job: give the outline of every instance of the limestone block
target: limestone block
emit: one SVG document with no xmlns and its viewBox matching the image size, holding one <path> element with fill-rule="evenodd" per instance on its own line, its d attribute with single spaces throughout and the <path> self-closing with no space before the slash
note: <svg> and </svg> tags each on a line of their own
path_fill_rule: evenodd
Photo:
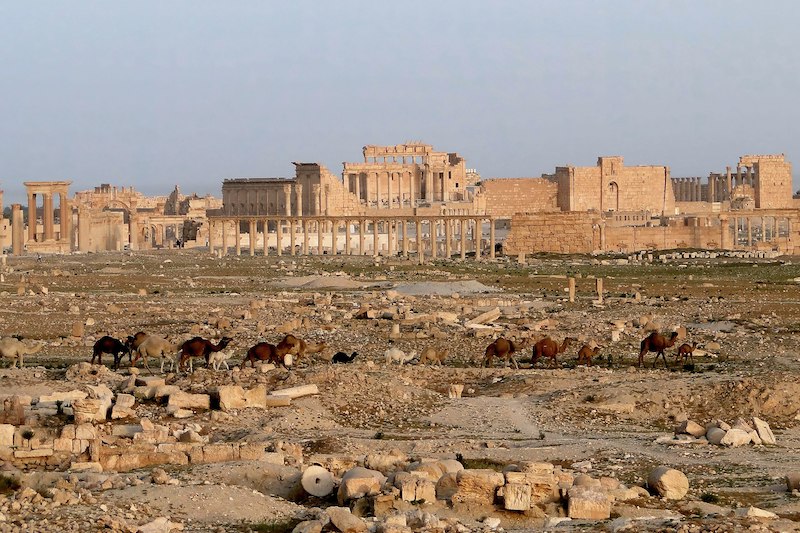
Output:
<svg viewBox="0 0 800 533">
<path fill-rule="evenodd" d="M 77 424 L 82 424 L 92 422 L 98 418 L 98 413 L 101 407 L 102 401 L 99 399 L 78 399 L 73 401 L 72 406 L 75 422 Z"/>
<path fill-rule="evenodd" d="M 501 317 L 501 311 L 499 307 L 495 307 L 495 308 L 483 313 L 472 319 L 467 321 L 465 325 L 469 326 L 474 325 L 486 324 L 486 323 L 495 321 Z"/>
<path fill-rule="evenodd" d="M 150 398 L 161 399 L 159 398 L 168 397 L 175 393 L 182 391 L 178 386 L 174 385 L 158 385 L 150 388 Z"/>
<path fill-rule="evenodd" d="M 84 399 L 89 395 L 85 392 L 78 389 L 66 392 L 55 392 L 51 394 L 39 396 L 38 406 L 47 406 L 54 405 L 59 401 L 63 403 L 63 405 L 70 405 L 76 399 Z"/>
<path fill-rule="evenodd" d="M 236 451 L 231 444 L 210 444 L 202 447 L 203 453 L 203 463 L 209 463 L 232 461 L 238 459 Z"/>
<path fill-rule="evenodd" d="M 56 438 L 53 442 L 54 451 L 61 451 L 70 453 L 72 452 L 73 440 L 64 438 Z"/>
<path fill-rule="evenodd" d="M 698 438 L 706 434 L 706 428 L 700 425 L 695 422 L 690 420 L 686 420 L 680 424 L 676 430 L 676 434 L 688 434 Z"/>
<path fill-rule="evenodd" d="M 732 428 L 726 432 L 725 436 L 721 439 L 720 444 L 724 446 L 736 447 L 748 444 L 751 442 L 749 433 L 741 429 Z"/>
<path fill-rule="evenodd" d="M 72 472 L 99 473 L 103 473 L 103 466 L 98 462 L 71 462 L 69 469 Z"/>
<path fill-rule="evenodd" d="M 331 523 L 340 531 L 343 533 L 360 533 L 368 530 L 367 524 L 361 519 L 353 515 L 348 507 L 339 507 L 331 506 L 326 509 L 325 512 L 330 518 Z"/>
<path fill-rule="evenodd" d="M 169 395 L 168 406 L 175 409 L 210 409 L 210 396 L 207 394 L 192 394 L 181 391 Z"/>
<path fill-rule="evenodd" d="M 772 512 L 762 509 L 755 507 L 751 506 L 749 507 L 736 509 L 736 515 L 739 517 L 764 518 L 776 518 L 779 516 Z"/>
<path fill-rule="evenodd" d="M 315 383 L 310 385 L 306 385 L 277 390 L 270 391 L 269 395 L 288 397 L 293 399 L 308 395 L 319 394 L 318 386 Z"/>
<path fill-rule="evenodd" d="M 130 394 L 126 394 L 120 393 L 116 395 L 115 403 L 115 407 L 126 408 L 132 408 L 135 404 L 135 397 Z"/>
<path fill-rule="evenodd" d="M 505 479 L 503 474 L 489 469 L 465 469 L 458 472 L 456 475 L 458 487 L 458 491 L 453 497 L 453 501 L 462 502 L 471 502 L 488 505 L 493 505 L 497 489 L 505 483 Z"/>
<path fill-rule="evenodd" d="M 452 498 L 458 491 L 457 472 L 449 472 L 442 475 L 436 484 L 436 493 L 437 499 L 444 500 L 451 500 Z"/>
<path fill-rule="evenodd" d="M 61 433 L 60 437 L 67 439 L 74 439 L 76 435 L 76 427 L 72 424 L 68 424 L 62 427 Z"/>
<path fill-rule="evenodd" d="M 709 443 L 719 445 L 723 439 L 726 435 L 726 431 L 716 427 L 712 427 L 707 430 L 706 437 Z"/>
<path fill-rule="evenodd" d="M 91 440 L 97 438 L 97 433 L 95 427 L 91 424 L 81 424 L 77 425 L 75 430 L 76 438 L 79 439 Z"/>
<path fill-rule="evenodd" d="M 375 453 L 366 455 L 364 463 L 365 467 L 386 474 L 397 469 L 408 462 L 408 456 L 404 453 L 398 450 L 393 450 L 388 453 Z"/>
<path fill-rule="evenodd" d="M 265 453 L 265 445 L 262 443 L 248 443 L 246 444 L 241 444 L 239 448 L 240 460 L 245 461 L 261 461 Z"/>
<path fill-rule="evenodd" d="M 31 450 L 14 450 L 14 458 L 22 459 L 29 458 L 33 458 L 48 457 L 53 455 L 54 451 L 52 447 L 50 448 L 43 448 Z"/>
<path fill-rule="evenodd" d="M 524 484 L 531 487 L 531 499 L 533 503 L 547 503 L 557 501 L 559 497 L 558 487 L 559 481 L 552 471 L 552 465 L 550 465 L 550 473 L 542 473 L 541 471 L 521 472 L 514 472 L 510 471 L 505 473 L 505 479 L 507 484 Z M 572 482 L 568 483 L 571 487 Z"/>
<path fill-rule="evenodd" d="M 155 387 L 165 385 L 165 378 L 158 376 L 137 376 L 135 384 L 137 386 L 142 386 Z"/>
<path fill-rule="evenodd" d="M 261 385 L 249 390 L 244 390 L 241 386 L 235 385 L 230 385 L 226 386 L 221 386 L 217 388 L 217 394 L 219 395 L 220 407 L 224 412 L 233 409 L 240 409 L 248 407 L 253 407 L 266 408 L 266 387 Z"/>
<path fill-rule="evenodd" d="M 10 447 L 14 445 L 14 440 L 15 426 L 10 424 L 0 424 L 0 446 Z"/>
<path fill-rule="evenodd" d="M 115 420 L 135 417 L 136 415 L 135 411 L 131 408 L 122 407 L 115 405 L 112 409 L 111 415 L 111 419 Z"/>
<path fill-rule="evenodd" d="M 425 462 L 414 463 L 409 466 L 408 470 L 418 477 L 428 479 L 435 482 L 445 473 L 438 461 L 435 462 L 431 461 L 423 461 Z"/>
<path fill-rule="evenodd" d="M 776 440 L 772 431 L 768 423 L 759 418 L 755 417 L 754 416 L 753 421 L 756 431 L 763 444 L 774 445 L 776 444 Z"/>
<path fill-rule="evenodd" d="M 602 492 L 594 488 L 576 487 L 571 487 L 568 492 L 568 517 L 574 519 L 605 520 L 610 518 L 611 508 L 611 500 Z"/>
<path fill-rule="evenodd" d="M 502 493 L 504 500 L 504 506 L 506 510 L 512 510 L 525 511 L 531 508 L 531 489 L 530 485 L 513 483 L 509 483 L 502 487 Z"/>
<path fill-rule="evenodd" d="M 292 531 L 292 533 L 321 533 L 323 527 L 323 523 L 318 520 L 306 520 L 298 523 Z"/>
<path fill-rule="evenodd" d="M 402 500 L 410 502 L 417 502 L 424 501 L 430 503 L 436 501 L 436 484 L 428 479 L 404 472 L 398 472 L 395 477 L 394 484 L 400 491 Z"/>
<path fill-rule="evenodd" d="M 679 500 L 685 496 L 689 488 L 689 482 L 687 477 L 680 471 L 664 466 L 660 466 L 653 470 L 648 477 L 648 487 L 657 494 L 667 499 Z"/>
<path fill-rule="evenodd" d="M 348 500 L 361 498 L 366 496 L 378 494 L 386 480 L 385 476 L 379 472 L 361 467 L 354 467 L 344 474 L 337 495 L 338 501 L 342 504 Z"/>
<path fill-rule="evenodd" d="M 128 424 L 126 425 L 117 425 L 113 426 L 112 433 L 113 436 L 132 438 L 134 437 L 134 435 L 143 431 L 143 427 L 138 424 Z"/>
</svg>

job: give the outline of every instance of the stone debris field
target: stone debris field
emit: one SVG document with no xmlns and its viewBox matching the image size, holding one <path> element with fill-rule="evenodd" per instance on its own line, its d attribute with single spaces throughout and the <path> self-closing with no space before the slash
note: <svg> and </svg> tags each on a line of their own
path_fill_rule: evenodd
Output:
<svg viewBox="0 0 800 533">
<path fill-rule="evenodd" d="M 416 263 L 405 259 L 346 256 L 271 257 L 213 256 L 197 249 L 6 258 L 0 268 L 0 478 L 0 532 L 13 531 L 403 532 L 534 531 L 800 531 L 800 268 L 792 257 L 674 253 L 620 257 L 578 255 Z M 163 344 L 164 351 L 135 362 L 122 350 L 118 370 L 110 352 L 92 364 L 94 344 L 106 336 L 124 342 L 139 331 Z M 208 340 L 209 365 L 202 354 L 181 368 L 177 349 L 194 336 Z M 490 367 L 483 367 L 487 347 L 501 337 L 515 348 L 509 357 L 497 342 Z M 247 357 L 258 343 L 275 345 L 271 356 Z M 539 341 L 549 337 L 558 351 L 550 354 Z M 649 349 L 638 366 L 641 344 L 646 337 Z M 297 345 L 280 343 L 288 334 L 303 341 Z M 661 341 L 667 342 L 663 357 L 655 358 Z"/>
</svg>

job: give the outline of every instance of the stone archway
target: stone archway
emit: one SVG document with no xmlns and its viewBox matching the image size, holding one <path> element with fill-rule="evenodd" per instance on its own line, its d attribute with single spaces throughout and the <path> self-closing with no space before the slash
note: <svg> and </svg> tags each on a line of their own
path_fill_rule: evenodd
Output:
<svg viewBox="0 0 800 533">
<path fill-rule="evenodd" d="M 606 200 L 604 203 L 606 207 L 606 211 L 619 211 L 619 189 L 618 185 L 614 180 L 608 184 L 606 191 Z"/>
</svg>

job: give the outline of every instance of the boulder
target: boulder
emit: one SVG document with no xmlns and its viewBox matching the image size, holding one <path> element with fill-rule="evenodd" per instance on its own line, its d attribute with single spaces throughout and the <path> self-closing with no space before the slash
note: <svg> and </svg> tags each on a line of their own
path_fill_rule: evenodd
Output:
<svg viewBox="0 0 800 533">
<path fill-rule="evenodd" d="M 385 474 L 397 469 L 408 462 L 408 456 L 404 453 L 398 450 L 393 450 L 388 453 L 377 453 L 369 454 L 366 456 L 364 464 L 366 468 L 379 471 Z"/>
<path fill-rule="evenodd" d="M 611 499 L 599 489 L 575 486 L 568 490 L 568 516 L 572 519 L 605 520 L 610 517 L 611 509 Z"/>
<path fill-rule="evenodd" d="M 363 532 L 368 530 L 367 524 L 362 520 L 352 514 L 349 508 L 345 507 L 330 506 L 325 510 L 326 514 L 330 517 L 330 521 L 337 529 L 343 533 L 356 533 Z"/>
<path fill-rule="evenodd" d="M 789 491 L 796 490 L 800 490 L 800 471 L 795 472 L 791 472 L 786 475 L 787 488 Z"/>
<path fill-rule="evenodd" d="M 298 523 L 292 531 L 292 533 L 321 533 L 323 527 L 323 523 L 318 520 L 309 520 Z"/>
<path fill-rule="evenodd" d="M 712 427 L 707 430 L 706 437 L 709 443 L 719 445 L 725 436 L 727 432 L 724 430 L 716 427 Z"/>
<path fill-rule="evenodd" d="M 168 407 L 174 410 L 181 409 L 210 409 L 210 396 L 207 394 L 192 394 L 180 391 L 174 393 L 169 396 Z"/>
<path fill-rule="evenodd" d="M 685 474 L 675 469 L 664 466 L 660 466 L 655 469 L 649 474 L 647 483 L 650 490 L 667 499 L 680 500 L 687 494 L 689 487 L 689 481 Z"/>
<path fill-rule="evenodd" d="M 410 502 L 424 502 L 431 503 L 436 501 L 436 484 L 429 479 L 420 477 L 406 472 L 398 472 L 395 477 L 394 482 L 394 486 L 400 490 L 402 500 Z"/>
<path fill-rule="evenodd" d="M 721 439 L 720 444 L 724 446 L 732 447 L 736 447 L 748 444 L 751 442 L 749 433 L 742 429 L 732 428 L 726 432 L 725 436 Z"/>
<path fill-rule="evenodd" d="M 768 423 L 757 417 L 753 417 L 753 422 L 756 431 L 763 444 L 774 445 L 776 444 L 776 440 L 772 431 Z"/>
<path fill-rule="evenodd" d="M 502 494 L 504 501 L 504 508 L 507 510 L 527 511 L 531 506 L 531 489 L 530 485 L 515 483 L 510 483 L 502 486 Z"/>
<path fill-rule="evenodd" d="M 686 434 L 691 435 L 697 438 L 704 436 L 706 433 L 706 428 L 702 426 L 691 420 L 686 420 L 680 424 L 676 430 L 676 434 Z"/>
<path fill-rule="evenodd" d="M 462 503 L 474 503 L 488 505 L 493 505 L 498 488 L 505 484 L 505 478 L 503 474 L 489 469 L 465 469 L 460 471 L 456 474 L 456 478 L 458 487 L 458 492 L 453 496 L 452 500 Z"/>
<path fill-rule="evenodd" d="M 361 498 L 370 495 L 378 494 L 387 478 L 381 473 L 375 470 L 371 470 L 361 467 L 354 467 L 346 472 L 342 478 L 337 495 L 338 501 L 342 504 L 349 500 Z"/>
<path fill-rule="evenodd" d="M 250 407 L 266 408 L 266 388 L 263 384 L 252 389 L 246 390 L 237 385 L 218 386 L 216 392 L 219 397 L 220 410 L 227 411 L 233 409 L 240 409 Z"/>
<path fill-rule="evenodd" d="M 779 516 L 772 512 L 755 507 L 751 506 L 749 507 L 736 509 L 736 515 L 739 517 L 762 518 L 776 518 Z"/>
<path fill-rule="evenodd" d="M 458 491 L 457 473 L 453 472 L 447 472 L 437 482 L 435 487 L 437 499 L 444 500 L 451 500 Z"/>
</svg>

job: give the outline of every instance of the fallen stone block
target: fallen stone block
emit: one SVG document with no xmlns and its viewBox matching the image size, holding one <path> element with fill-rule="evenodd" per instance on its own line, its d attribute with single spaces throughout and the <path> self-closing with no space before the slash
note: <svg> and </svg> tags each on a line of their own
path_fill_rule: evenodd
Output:
<svg viewBox="0 0 800 533">
<path fill-rule="evenodd" d="M 9 447 L 14 446 L 14 440 L 15 426 L 11 424 L 0 424 L 0 446 Z"/>
<path fill-rule="evenodd" d="M 325 512 L 330 518 L 331 523 L 340 531 L 343 533 L 360 533 L 368 530 L 367 524 L 361 519 L 353 515 L 349 508 L 331 506 L 326 509 Z"/>
<path fill-rule="evenodd" d="M 380 472 L 360 467 L 354 467 L 345 473 L 341 481 L 337 495 L 340 505 L 350 500 L 378 494 L 387 478 Z"/>
<path fill-rule="evenodd" d="M 716 427 L 712 427 L 707 429 L 706 437 L 709 443 L 717 445 L 720 445 L 722 441 L 725 437 L 727 432 L 724 430 Z"/>
<path fill-rule="evenodd" d="M 311 384 L 309 385 L 305 385 L 284 389 L 274 390 L 269 393 L 272 396 L 285 396 L 294 399 L 307 395 L 320 394 L 316 384 Z"/>
<path fill-rule="evenodd" d="M 772 431 L 768 423 L 757 417 L 753 417 L 753 422 L 755 426 L 756 431 L 763 444 L 772 445 L 776 445 L 776 440 Z"/>
<path fill-rule="evenodd" d="M 207 394 L 192 394 L 180 391 L 169 395 L 168 406 L 175 409 L 210 409 L 210 396 Z"/>
<path fill-rule="evenodd" d="M 233 409 L 240 409 L 250 407 L 266 408 L 266 387 L 261 385 L 249 390 L 245 390 L 240 386 L 236 385 L 218 386 L 216 393 L 219 397 L 220 410 L 227 411 Z"/>
<path fill-rule="evenodd" d="M 514 483 L 508 483 L 501 488 L 504 501 L 504 508 L 507 510 L 512 510 L 525 511 L 531 508 L 531 489 L 530 485 Z"/>
<path fill-rule="evenodd" d="M 726 432 L 725 436 L 720 441 L 721 446 L 736 447 L 748 444 L 751 442 L 749 433 L 741 429 L 732 428 Z"/>
<path fill-rule="evenodd" d="M 686 420 L 680 424 L 676 430 L 676 434 L 686 434 L 691 435 L 695 437 L 700 437 L 706 435 L 706 428 L 702 426 L 691 420 Z"/>
<path fill-rule="evenodd" d="M 458 492 L 452 498 L 453 502 L 466 503 L 470 502 L 488 505 L 493 505 L 498 488 L 502 486 L 505 482 L 505 478 L 503 474 L 489 469 L 465 469 L 458 472 L 456 476 L 458 488 Z"/>
<path fill-rule="evenodd" d="M 611 508 L 611 501 L 606 494 L 597 489 L 577 486 L 569 489 L 568 494 L 568 516 L 572 519 L 605 520 L 610 518 Z"/>
<path fill-rule="evenodd" d="M 649 474 L 647 483 L 649 488 L 657 494 L 667 499 L 679 500 L 685 496 L 689 488 L 689 481 L 685 474 L 675 469 L 664 466 L 660 466 L 655 469 Z"/>
<path fill-rule="evenodd" d="M 502 313 L 499 307 L 495 307 L 495 308 L 483 313 L 472 319 L 467 321 L 465 325 L 469 326 L 474 325 L 482 325 L 491 322 L 495 321 L 500 318 Z"/>
<path fill-rule="evenodd" d="M 771 519 L 779 516 L 775 513 L 755 507 L 751 506 L 744 508 L 738 508 L 735 512 L 738 517 L 765 518 Z"/>
</svg>

